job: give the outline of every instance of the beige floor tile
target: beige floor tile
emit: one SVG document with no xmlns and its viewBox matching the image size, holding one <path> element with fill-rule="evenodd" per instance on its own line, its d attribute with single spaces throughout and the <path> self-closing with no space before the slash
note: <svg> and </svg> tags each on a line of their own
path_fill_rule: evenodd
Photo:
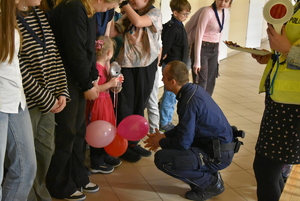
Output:
<svg viewBox="0 0 300 201">
<path fill-rule="evenodd" d="M 104 175 L 104 176 L 108 183 L 117 182 L 121 180 L 121 181 L 125 181 L 138 182 L 143 181 L 145 180 L 141 174 L 140 175 L 136 168 L 132 165 L 133 166 L 126 166 L 122 164 L 121 166 L 116 169 L 113 173 Z"/>
<path fill-rule="evenodd" d="M 232 189 L 226 189 L 225 187 L 225 191 L 220 195 L 214 197 L 208 200 L 209 201 L 244 201 L 246 200 L 242 196 Z"/>
<path fill-rule="evenodd" d="M 253 153 L 254 156 L 255 152 L 255 148 L 256 142 L 252 142 L 254 143 L 244 143 L 244 145 L 243 145 L 245 149 L 246 149 L 252 153 Z"/>
<path fill-rule="evenodd" d="M 165 197 L 161 199 L 164 201 L 186 201 L 188 200 L 183 197 L 184 196 L 177 195 L 170 197 Z"/>
<path fill-rule="evenodd" d="M 110 182 L 110 186 L 111 185 L 114 192 L 117 196 L 120 201 L 129 201 L 148 200 L 161 198 L 158 195 L 149 184 L 145 180 L 136 182 L 133 180 L 127 181 L 129 180 L 124 180 L 120 178 L 119 181 Z M 135 177 L 135 174 L 131 174 L 131 177 Z"/>
<path fill-rule="evenodd" d="M 222 173 L 222 177 L 225 183 L 229 186 L 234 189 L 236 188 L 252 186 L 256 186 L 256 182 L 254 176 L 248 173 L 247 171 L 243 170 L 242 171 L 226 172 Z"/>
<path fill-rule="evenodd" d="M 252 168 L 254 158 L 254 154 L 249 154 L 251 155 L 238 155 L 234 156 L 233 160 L 235 163 L 236 164 L 241 167 L 245 170 L 253 169 Z"/>
<path fill-rule="evenodd" d="M 247 156 L 251 156 L 254 154 L 248 150 L 242 145 L 241 146 L 238 152 L 239 153 L 236 153 L 234 157 Z"/>
<path fill-rule="evenodd" d="M 244 117 L 239 116 L 237 117 L 227 117 L 228 120 L 231 125 L 233 125 L 238 126 L 239 129 L 239 126 L 239 125 L 248 124 L 254 123 L 252 122 L 246 118 Z"/>
<path fill-rule="evenodd" d="M 145 180 L 149 181 L 161 179 L 168 179 L 173 178 L 163 172 L 157 169 L 158 168 L 154 165 L 154 161 L 153 163 L 152 161 L 153 165 L 149 166 L 137 166 L 136 168 L 141 175 L 145 178 Z"/>
<path fill-rule="evenodd" d="M 226 172 L 243 171 L 241 170 L 243 170 L 242 167 L 239 166 L 233 162 L 228 166 L 228 167 L 220 171 L 221 173 Z"/>
<path fill-rule="evenodd" d="M 158 194 L 161 198 L 165 200 L 166 197 L 172 197 L 172 198 L 176 197 L 180 196 L 178 197 L 184 198 L 184 194 L 188 191 L 190 190 L 190 186 L 185 183 L 177 179 L 169 177 L 168 179 L 160 179 L 148 181 L 148 182 L 151 186 Z"/>
<path fill-rule="evenodd" d="M 256 186 L 248 186 L 250 187 L 236 188 L 234 190 L 248 201 L 257 201 L 256 190 Z"/>
</svg>

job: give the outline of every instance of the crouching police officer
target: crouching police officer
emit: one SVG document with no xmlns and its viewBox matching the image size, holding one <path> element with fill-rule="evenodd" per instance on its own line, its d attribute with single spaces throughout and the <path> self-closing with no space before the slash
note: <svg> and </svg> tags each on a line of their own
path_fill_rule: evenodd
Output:
<svg viewBox="0 0 300 201">
<path fill-rule="evenodd" d="M 232 129 L 226 118 L 221 110 L 211 97 L 201 86 L 190 83 L 188 78 L 189 74 L 185 64 L 179 61 L 173 61 L 168 63 L 163 72 L 163 76 L 162 80 L 167 90 L 175 93 L 178 101 L 177 110 L 179 121 L 178 125 L 173 129 L 163 134 L 156 129 L 156 133 L 149 134 L 144 146 L 155 152 L 160 146 L 162 149 L 156 152 L 154 161 L 157 168 L 169 175 L 185 182 L 190 185 L 191 190 L 185 193 L 185 198 L 192 200 L 203 201 L 220 194 L 224 191 L 224 184 L 218 171 L 223 169 L 230 165 L 234 154 L 235 144 Z"/>
</svg>

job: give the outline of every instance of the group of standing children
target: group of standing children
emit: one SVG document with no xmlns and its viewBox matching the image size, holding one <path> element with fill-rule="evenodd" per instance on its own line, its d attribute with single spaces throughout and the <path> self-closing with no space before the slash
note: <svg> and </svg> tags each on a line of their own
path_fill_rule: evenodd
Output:
<svg viewBox="0 0 300 201">
<path fill-rule="evenodd" d="M 211 6 L 200 8 L 184 27 L 183 23 L 191 13 L 191 4 L 185 0 L 171 0 L 170 5 L 172 12 L 171 20 L 162 26 L 160 9 L 153 7 L 154 0 L 122 1 L 119 7 L 124 15 L 114 24 L 113 19 L 114 8 L 119 5 L 120 0 L 57 0 L 55 8 L 46 14 L 37 7 L 42 1 L 30 0 L 0 0 L 0 29 L 0 123 L 1 127 L 0 170 L 0 180 L 3 180 L 4 166 L 7 171 L 3 184 L 0 188 L 0 199 L 18 201 L 28 197 L 28 200 L 52 200 L 51 197 L 73 200 L 85 200 L 84 192 L 98 192 L 99 186 L 90 181 L 84 164 L 86 144 L 85 145 L 86 121 L 105 120 L 116 126 L 126 117 L 134 114 L 144 116 L 144 111 L 153 87 L 158 65 L 166 66 L 170 61 L 181 61 L 187 64 L 190 46 L 193 81 L 205 89 L 211 97 L 213 93 L 219 65 L 219 45 L 226 15 L 233 0 L 215 0 Z M 268 63 L 261 86 L 262 91 L 267 90 L 266 106 L 256 150 L 254 168 L 258 186 L 258 200 L 278 199 L 283 187 L 282 178 L 278 175 L 285 163 L 299 163 L 299 157 L 297 153 L 299 125 L 298 102 L 297 96 L 278 91 L 271 79 L 278 79 L 283 82 L 294 83 L 293 76 L 298 75 L 299 63 L 295 62 L 298 58 L 298 26 L 291 21 L 285 27 L 282 35 L 276 33 L 269 24 L 268 33 L 271 47 L 278 53 L 273 57 L 252 55 L 261 63 Z M 110 156 L 101 148 L 91 148 L 91 172 L 109 173 L 122 162 Z M 173 129 L 172 118 L 176 101 L 174 94 L 165 89 L 160 107 L 160 130 L 167 131 Z M 114 43 L 111 37 L 122 35 L 124 44 L 116 59 L 122 67 L 121 71 L 125 79 L 109 78 L 109 63 L 114 53 Z M 139 161 L 142 156 L 150 156 L 151 152 L 138 145 L 138 141 L 129 141 L 127 151 L 120 157 L 131 162 Z M 267 146 L 274 136 L 281 142 L 281 127 L 275 127 L 272 120 L 280 111 L 280 118 L 284 114 L 286 118 L 276 119 L 282 127 L 288 126 L 289 133 L 283 136 L 286 142 L 294 142 L 288 145 L 278 144 L 278 148 L 288 150 L 277 153 L 277 146 Z M 119 81 L 123 82 L 123 89 L 119 92 L 116 117 L 108 89 L 118 86 Z M 283 73 L 287 74 L 292 80 L 280 80 Z M 295 10 L 294 17 L 299 18 L 299 2 Z M 263 194 L 268 186 L 273 189 L 272 193 Z M 272 179 L 265 181 L 264 176 L 268 173 Z M 290 70 L 283 72 L 285 65 Z M 88 119 L 84 114 L 88 108 Z M 271 130 L 274 135 L 269 136 Z"/>
</svg>

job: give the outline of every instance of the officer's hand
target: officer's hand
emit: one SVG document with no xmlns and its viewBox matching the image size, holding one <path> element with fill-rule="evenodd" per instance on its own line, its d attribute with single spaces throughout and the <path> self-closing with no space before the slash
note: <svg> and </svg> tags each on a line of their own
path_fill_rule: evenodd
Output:
<svg viewBox="0 0 300 201">
<path fill-rule="evenodd" d="M 159 142 L 162 138 L 166 138 L 165 134 L 161 134 L 157 128 L 156 129 L 155 128 L 156 132 L 157 133 L 147 134 L 148 138 L 149 139 L 145 140 L 146 145 L 144 146 L 147 148 L 149 148 L 149 151 L 158 151 L 156 150 L 160 147 Z"/>
</svg>

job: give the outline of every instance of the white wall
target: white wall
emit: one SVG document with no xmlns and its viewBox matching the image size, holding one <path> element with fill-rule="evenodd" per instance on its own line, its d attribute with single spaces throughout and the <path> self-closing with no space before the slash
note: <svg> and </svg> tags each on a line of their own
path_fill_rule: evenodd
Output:
<svg viewBox="0 0 300 201">
<path fill-rule="evenodd" d="M 170 4 L 170 0 L 161 0 L 161 6 L 162 18 L 162 22 L 163 24 L 167 22 L 171 19 L 171 16 L 172 12 L 169 5 Z"/>
<path fill-rule="evenodd" d="M 265 2 L 264 0 L 250 0 L 249 10 L 248 17 L 248 21 L 246 37 L 246 47 L 260 47 L 261 43 L 262 36 L 262 32 L 264 20 L 263 15 L 263 9 Z"/>
</svg>

